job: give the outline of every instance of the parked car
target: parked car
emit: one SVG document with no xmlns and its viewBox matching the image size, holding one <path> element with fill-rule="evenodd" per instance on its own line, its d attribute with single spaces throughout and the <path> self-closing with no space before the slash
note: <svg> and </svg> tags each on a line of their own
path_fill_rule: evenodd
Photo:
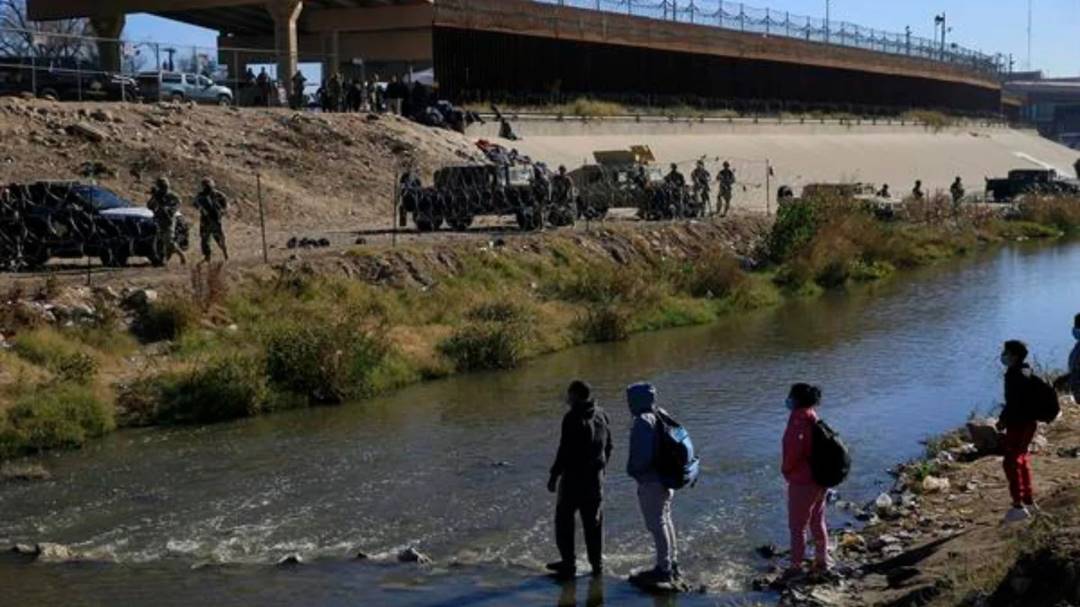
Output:
<svg viewBox="0 0 1080 607">
<path fill-rule="evenodd" d="M 35 60 L 31 58 L 6 58 L 0 69 L 0 95 L 18 95 L 29 94 L 64 101 L 137 101 L 140 97 L 140 91 L 135 79 L 121 74 L 100 71 L 95 65 L 84 62 L 77 62 L 73 59 Z"/>
<path fill-rule="evenodd" d="M 52 258 L 75 259 L 86 257 L 99 257 L 105 266 L 124 267 L 131 257 L 144 257 L 154 265 L 162 265 L 164 261 L 155 246 L 157 227 L 151 211 L 122 198 L 107 188 L 92 184 L 61 181 L 44 181 L 25 184 L 0 185 L 0 265 L 9 267 L 21 265 L 31 268 L 42 267 Z M 185 250 L 189 247 L 189 226 L 178 212 L 175 237 L 179 247 Z"/>
<path fill-rule="evenodd" d="M 200 103 L 213 103 L 223 105 L 229 105 L 233 104 L 234 95 L 231 88 L 217 84 L 208 77 L 196 74 L 175 72 L 141 72 L 138 76 L 138 82 L 146 98 L 179 101 L 191 100 Z"/>
</svg>

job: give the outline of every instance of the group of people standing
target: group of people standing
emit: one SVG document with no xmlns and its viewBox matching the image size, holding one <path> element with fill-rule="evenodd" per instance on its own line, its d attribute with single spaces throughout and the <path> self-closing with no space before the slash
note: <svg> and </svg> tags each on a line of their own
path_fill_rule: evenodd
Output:
<svg viewBox="0 0 1080 607">
<path fill-rule="evenodd" d="M 590 385 L 575 380 L 565 393 L 568 410 L 563 419 L 557 455 L 549 475 L 548 490 L 556 494 L 555 535 L 560 558 L 546 567 L 560 577 L 573 577 L 577 572 L 575 545 L 575 515 L 581 518 L 590 569 L 594 576 L 603 575 L 603 486 L 613 447 L 610 417 L 594 400 Z M 1030 352 L 1024 343 L 1013 339 L 1004 343 L 1000 357 L 1004 373 L 1004 407 L 997 421 L 1003 447 L 1003 466 L 1012 502 L 1005 516 L 1006 524 L 1026 520 L 1038 511 L 1033 487 L 1030 450 L 1039 422 L 1052 422 L 1060 413 L 1057 389 L 1063 391 L 1075 402 L 1080 402 L 1080 314 L 1076 314 L 1071 332 L 1076 344 L 1068 358 L 1069 374 L 1052 387 L 1035 375 L 1027 361 Z M 790 535 L 790 564 L 783 579 L 790 581 L 806 575 L 807 534 L 814 542 L 814 554 L 810 574 L 828 576 L 831 566 L 826 513 L 829 490 L 818 481 L 814 470 L 815 432 L 823 397 L 821 388 L 800 382 L 791 387 L 785 402 L 789 415 L 781 443 L 781 473 L 787 484 L 788 528 Z M 653 568 L 635 574 L 636 581 L 650 585 L 672 584 L 681 581 L 672 506 L 675 493 L 661 472 L 659 440 L 667 414 L 657 403 L 657 389 L 648 383 L 637 383 L 626 388 L 626 401 L 632 420 L 626 473 L 636 481 L 639 506 L 657 555 Z"/>
<path fill-rule="evenodd" d="M 335 72 L 319 87 L 315 94 L 315 100 L 323 112 L 369 112 L 390 113 L 395 115 L 410 116 L 420 109 L 427 107 L 431 102 L 429 90 L 419 82 L 414 82 L 411 86 L 393 75 L 387 83 L 381 82 L 377 73 L 372 80 L 347 79 L 339 72 Z M 307 106 L 307 79 L 299 69 L 291 78 L 290 106 L 297 111 Z"/>
<path fill-rule="evenodd" d="M 726 217 L 730 211 L 736 180 L 736 175 L 729 162 L 724 160 L 716 178 L 718 189 L 715 210 L 711 205 L 711 187 L 712 177 L 710 172 L 706 169 L 704 160 L 698 160 L 694 169 L 691 174 L 691 195 L 701 203 L 707 215 L 713 215 L 718 214 L 722 217 Z M 669 172 L 665 177 L 665 184 L 673 188 L 682 189 L 687 185 L 686 177 L 679 171 L 677 163 L 671 163 Z"/>
</svg>

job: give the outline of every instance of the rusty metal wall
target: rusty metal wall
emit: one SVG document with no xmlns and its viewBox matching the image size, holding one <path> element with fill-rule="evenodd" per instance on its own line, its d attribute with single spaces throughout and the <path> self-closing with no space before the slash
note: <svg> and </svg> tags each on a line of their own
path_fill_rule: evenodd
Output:
<svg viewBox="0 0 1080 607">
<path fill-rule="evenodd" d="M 657 49 L 636 46 L 450 27 L 436 25 L 433 38 L 436 74 L 443 95 L 458 100 L 531 101 L 560 100 L 580 95 L 649 104 L 682 103 L 710 105 L 717 100 L 762 104 L 781 110 L 858 107 L 943 109 L 969 113 L 1000 114 L 1001 90 L 976 83 L 796 63 Z"/>
</svg>

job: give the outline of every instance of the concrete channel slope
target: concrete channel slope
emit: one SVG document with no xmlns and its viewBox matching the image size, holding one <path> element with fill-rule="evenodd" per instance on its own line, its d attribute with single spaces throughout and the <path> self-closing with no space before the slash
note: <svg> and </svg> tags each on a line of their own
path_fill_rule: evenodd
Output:
<svg viewBox="0 0 1080 607">
<path fill-rule="evenodd" d="M 698 158 L 705 158 L 714 176 L 720 161 L 730 160 L 746 189 L 735 193 L 743 208 L 765 210 L 766 159 L 774 171 L 769 180 L 769 197 L 773 202 L 779 185 L 791 185 L 797 193 L 808 183 L 860 181 L 879 185 L 887 182 L 895 197 L 909 194 L 916 179 L 922 179 L 926 191 L 946 190 L 957 175 L 963 178 L 969 193 L 983 193 L 986 177 L 1004 176 L 1010 169 L 1048 167 L 1072 178 L 1073 167 L 1080 153 L 1043 138 L 1031 131 L 981 125 L 935 129 L 909 124 L 771 123 L 744 121 L 637 122 L 632 120 L 566 121 L 519 120 L 512 123 L 521 141 L 497 140 L 494 124 L 468 133 L 474 137 L 486 137 L 555 166 L 563 163 L 570 169 L 592 160 L 593 150 L 624 149 L 637 144 L 649 146 L 663 168 L 675 161 L 687 176 Z"/>
</svg>

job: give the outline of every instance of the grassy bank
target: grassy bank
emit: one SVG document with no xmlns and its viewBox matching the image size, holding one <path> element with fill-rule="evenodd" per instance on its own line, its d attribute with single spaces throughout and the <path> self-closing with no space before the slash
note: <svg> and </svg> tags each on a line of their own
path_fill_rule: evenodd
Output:
<svg viewBox="0 0 1080 607">
<path fill-rule="evenodd" d="M 117 427 L 216 422 L 280 410 L 363 399 L 419 381 L 462 372 L 513 368 L 528 359 L 581 344 L 622 340 L 635 333 L 711 322 L 723 316 L 776 305 L 788 297 L 806 297 L 855 282 L 882 279 L 898 269 L 929 264 L 1008 239 L 1054 237 L 1080 226 L 1080 202 L 1044 200 L 1026 207 L 1020 219 L 1009 222 L 983 212 L 945 213 L 937 203 L 905 207 L 894 221 L 882 221 L 855 201 L 821 200 L 788 205 L 770 227 L 741 231 L 736 224 L 621 226 L 586 232 L 563 232 L 480 244 L 475 241 L 384 250 L 364 249 L 239 278 L 228 276 L 218 267 L 193 273 L 191 287 L 143 303 L 96 302 L 93 320 L 64 327 L 39 323 L 8 304 L 0 322 L 13 347 L 0 353 L 0 456 L 9 457 L 56 448 L 76 447 Z M 732 253 L 734 240 L 741 240 L 742 257 Z"/>
</svg>

